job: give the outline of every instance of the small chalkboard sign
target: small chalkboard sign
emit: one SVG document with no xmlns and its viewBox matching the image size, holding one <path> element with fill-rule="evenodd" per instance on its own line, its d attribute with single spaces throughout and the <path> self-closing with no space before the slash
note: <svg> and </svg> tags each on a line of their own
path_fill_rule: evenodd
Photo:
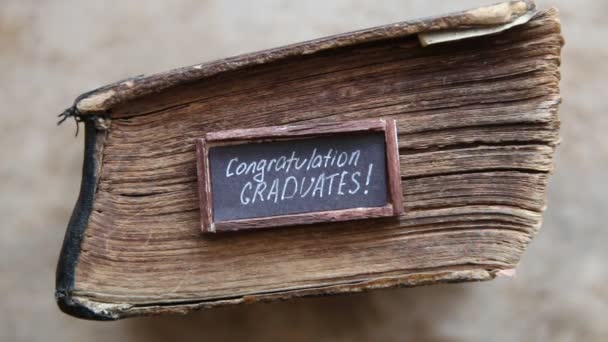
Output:
<svg viewBox="0 0 608 342">
<path fill-rule="evenodd" d="M 206 233 L 236 230 L 339 221 L 400 215 L 403 211 L 396 129 L 394 120 L 376 119 L 323 124 L 295 125 L 211 132 L 196 140 L 197 152 L 197 163 L 202 230 Z"/>
</svg>

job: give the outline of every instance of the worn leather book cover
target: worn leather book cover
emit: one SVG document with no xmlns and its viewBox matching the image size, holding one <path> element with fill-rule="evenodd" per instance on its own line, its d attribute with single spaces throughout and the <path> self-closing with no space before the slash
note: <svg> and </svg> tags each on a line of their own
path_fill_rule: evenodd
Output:
<svg viewBox="0 0 608 342">
<path fill-rule="evenodd" d="M 558 115 L 560 50 L 563 44 L 557 10 L 538 10 L 530 1 L 514 1 L 436 17 L 391 24 L 121 81 L 83 94 L 61 115 L 84 124 L 85 143 L 81 190 L 66 232 L 57 271 L 56 299 L 62 311 L 81 318 L 103 320 L 164 313 L 182 313 L 214 306 L 368 290 L 387 287 L 484 280 L 513 273 L 525 249 L 540 227 L 547 183 L 559 137 Z M 291 125 L 321 125 L 369 119 L 395 120 L 401 195 L 395 217 L 308 224 L 212 235 L 202 233 L 198 187 L 196 141 L 210 132 Z"/>
</svg>

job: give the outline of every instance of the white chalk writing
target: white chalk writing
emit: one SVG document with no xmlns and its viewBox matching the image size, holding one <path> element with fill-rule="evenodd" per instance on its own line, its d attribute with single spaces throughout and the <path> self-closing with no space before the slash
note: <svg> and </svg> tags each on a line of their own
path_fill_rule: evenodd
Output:
<svg viewBox="0 0 608 342">
<path fill-rule="evenodd" d="M 274 158 L 266 158 L 254 160 L 242 161 L 236 156 L 229 159 L 224 172 L 226 178 L 249 178 L 244 184 L 240 192 L 240 204 L 245 205 L 251 205 L 262 202 L 271 202 L 276 203 L 287 200 L 307 198 L 311 199 L 334 195 L 343 196 L 360 194 L 367 195 L 374 164 L 359 165 L 362 150 L 342 151 L 330 148 L 325 151 L 320 151 L 315 147 L 310 154 L 300 155 L 294 151 L 286 155 L 281 155 Z M 294 172 L 298 171 L 299 176 L 289 175 L 290 171 Z M 273 178 L 268 178 L 269 173 Z"/>
</svg>

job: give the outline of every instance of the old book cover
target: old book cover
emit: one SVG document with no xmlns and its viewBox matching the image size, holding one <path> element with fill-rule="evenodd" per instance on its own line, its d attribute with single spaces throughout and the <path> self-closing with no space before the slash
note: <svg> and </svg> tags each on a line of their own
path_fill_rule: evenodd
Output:
<svg viewBox="0 0 608 342">
<path fill-rule="evenodd" d="M 67 229 L 57 271 L 56 298 L 62 311 L 81 318 L 103 320 L 162 313 L 182 313 L 206 307 L 304 296 L 353 292 L 383 287 L 484 280 L 512 273 L 530 240 L 538 231 L 545 206 L 545 191 L 558 137 L 559 70 L 562 41 L 557 10 L 537 10 L 531 1 L 513 1 L 482 8 L 353 32 L 152 75 L 132 78 L 85 93 L 62 116 L 84 122 L 86 136 L 81 191 Z M 371 118 L 395 119 L 397 130 L 404 212 L 396 221 L 378 219 L 319 224 L 206 237 L 201 234 L 197 188 L 195 140 L 212 131 L 296 124 L 328 123 Z"/>
</svg>

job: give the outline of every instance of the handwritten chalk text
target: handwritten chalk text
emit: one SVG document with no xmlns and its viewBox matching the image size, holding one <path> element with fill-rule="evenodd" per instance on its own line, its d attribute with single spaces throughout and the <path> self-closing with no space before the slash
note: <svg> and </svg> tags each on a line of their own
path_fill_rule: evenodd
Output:
<svg viewBox="0 0 608 342">
<path fill-rule="evenodd" d="M 251 179 L 242 186 L 239 199 L 242 205 L 250 205 L 267 201 L 276 203 L 282 201 L 308 198 L 312 199 L 335 195 L 341 196 L 362 193 L 366 196 L 368 192 L 366 188 L 369 184 L 374 165 L 370 162 L 365 169 L 358 165 L 362 150 L 342 151 L 330 148 L 326 151 L 320 152 L 316 147 L 309 155 L 302 156 L 293 151 L 289 154 L 267 159 L 261 159 L 250 161 L 240 161 L 238 157 L 231 158 L 227 164 L 224 174 L 226 178 L 236 177 L 246 177 Z M 290 171 L 294 172 L 298 171 L 299 176 L 289 175 Z M 268 179 L 267 174 L 272 174 L 273 178 Z M 302 170 L 307 175 L 302 176 Z"/>
</svg>

